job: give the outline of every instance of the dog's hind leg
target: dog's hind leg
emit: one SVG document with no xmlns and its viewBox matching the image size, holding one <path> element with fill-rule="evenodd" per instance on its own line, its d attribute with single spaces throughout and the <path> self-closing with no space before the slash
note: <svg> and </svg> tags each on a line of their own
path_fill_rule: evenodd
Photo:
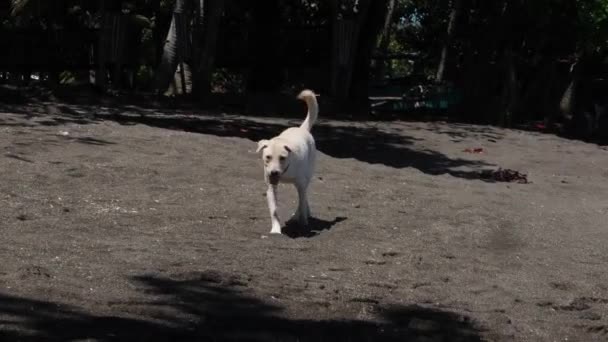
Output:
<svg viewBox="0 0 608 342">
<path fill-rule="evenodd" d="M 298 208 L 294 216 L 294 217 L 298 219 L 299 224 L 303 226 L 308 226 L 308 219 L 310 216 L 310 210 L 308 201 L 307 190 L 308 184 L 306 183 L 304 184 L 296 184 L 296 188 L 298 193 Z"/>
<path fill-rule="evenodd" d="M 267 194 L 267 200 L 272 223 L 271 230 L 270 234 L 281 234 L 281 227 L 278 215 L 277 206 L 277 202 L 276 197 L 277 187 L 274 185 L 268 185 Z"/>
</svg>

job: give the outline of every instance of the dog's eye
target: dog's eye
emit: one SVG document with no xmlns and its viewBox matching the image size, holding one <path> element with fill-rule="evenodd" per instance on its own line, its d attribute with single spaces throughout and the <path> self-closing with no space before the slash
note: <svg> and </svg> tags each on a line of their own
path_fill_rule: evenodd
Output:
<svg viewBox="0 0 608 342">
<path fill-rule="evenodd" d="M 285 156 L 281 156 L 279 157 L 280 161 L 284 161 L 286 158 Z"/>
<path fill-rule="evenodd" d="M 268 155 L 265 157 L 266 161 L 270 161 L 271 160 L 271 156 L 269 155 Z"/>
</svg>

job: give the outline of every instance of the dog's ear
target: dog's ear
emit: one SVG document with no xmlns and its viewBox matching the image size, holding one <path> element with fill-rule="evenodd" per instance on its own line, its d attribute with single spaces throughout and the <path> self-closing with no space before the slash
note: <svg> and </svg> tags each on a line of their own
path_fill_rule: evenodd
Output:
<svg viewBox="0 0 608 342">
<path fill-rule="evenodd" d="M 287 145 L 284 145 L 285 150 L 289 152 L 290 154 L 292 152 L 291 148 Z"/>
<path fill-rule="evenodd" d="M 260 152 L 262 150 L 267 147 L 268 147 L 269 141 L 269 140 L 264 139 L 259 141 L 258 140 L 258 145 L 256 151 L 256 153 Z"/>
</svg>

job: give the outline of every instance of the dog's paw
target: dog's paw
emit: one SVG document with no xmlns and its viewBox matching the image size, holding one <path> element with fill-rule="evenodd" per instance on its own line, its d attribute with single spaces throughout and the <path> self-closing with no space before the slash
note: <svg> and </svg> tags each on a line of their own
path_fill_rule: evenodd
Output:
<svg viewBox="0 0 608 342">
<path fill-rule="evenodd" d="M 262 240 L 263 239 L 269 239 L 273 240 L 278 239 L 282 239 L 288 237 L 288 235 L 281 233 L 272 233 L 268 234 L 263 234 L 260 236 Z"/>
</svg>

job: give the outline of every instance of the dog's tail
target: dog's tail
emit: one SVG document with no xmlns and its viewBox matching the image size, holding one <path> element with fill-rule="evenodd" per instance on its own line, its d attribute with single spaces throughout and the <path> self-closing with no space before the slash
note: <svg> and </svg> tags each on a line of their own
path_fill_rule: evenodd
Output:
<svg viewBox="0 0 608 342">
<path fill-rule="evenodd" d="M 300 127 L 310 131 L 317 119 L 318 113 L 318 103 L 316 99 L 316 96 L 313 91 L 307 89 L 302 91 L 297 98 L 306 102 L 308 110 L 306 118 Z"/>
</svg>

